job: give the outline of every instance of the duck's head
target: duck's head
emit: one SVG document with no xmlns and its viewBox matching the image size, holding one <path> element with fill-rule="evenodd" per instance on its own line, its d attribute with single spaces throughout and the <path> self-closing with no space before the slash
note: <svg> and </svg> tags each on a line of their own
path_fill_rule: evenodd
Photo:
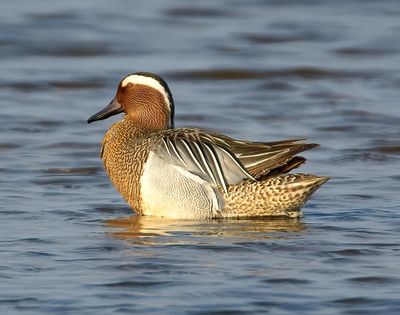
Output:
<svg viewBox="0 0 400 315">
<path fill-rule="evenodd" d="M 86 122 L 90 123 L 98 120 L 102 120 L 114 115 L 124 112 L 127 114 L 128 119 L 131 119 L 141 127 L 148 129 L 158 130 L 172 128 L 174 124 L 174 104 L 171 92 L 166 82 L 160 77 L 152 73 L 138 72 L 129 75 L 122 79 L 117 88 L 117 91 L 115 96 L 108 106 L 91 116 Z"/>
</svg>

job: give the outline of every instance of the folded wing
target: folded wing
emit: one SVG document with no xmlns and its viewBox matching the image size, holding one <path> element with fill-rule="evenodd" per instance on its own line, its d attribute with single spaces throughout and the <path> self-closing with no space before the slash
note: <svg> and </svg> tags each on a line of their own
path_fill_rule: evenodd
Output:
<svg viewBox="0 0 400 315">
<path fill-rule="evenodd" d="M 226 193 L 229 185 L 237 184 L 247 179 L 256 180 L 271 174 L 286 172 L 302 164 L 306 160 L 302 157 L 294 156 L 298 153 L 315 147 L 318 144 L 304 144 L 301 139 L 272 142 L 254 142 L 237 140 L 220 134 L 207 132 L 197 129 L 175 129 L 163 131 L 161 142 L 156 154 L 161 158 L 171 164 L 183 168 L 207 181 L 222 188 Z"/>
<path fill-rule="evenodd" d="M 246 179 L 254 179 L 237 158 L 230 150 L 213 142 L 211 138 L 202 133 L 195 131 L 191 133 L 186 130 L 183 132 L 176 132 L 173 134 L 165 134 L 162 139 L 160 147 L 157 154 L 170 163 L 183 168 L 211 183 L 222 188 L 226 193 L 228 189 L 228 185 L 233 185 L 241 182 Z"/>
</svg>

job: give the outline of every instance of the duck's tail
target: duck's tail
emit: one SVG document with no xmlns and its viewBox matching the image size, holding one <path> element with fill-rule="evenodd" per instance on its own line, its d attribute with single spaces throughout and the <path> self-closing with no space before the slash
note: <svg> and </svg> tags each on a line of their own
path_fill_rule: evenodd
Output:
<svg viewBox="0 0 400 315">
<path fill-rule="evenodd" d="M 263 181 L 253 181 L 247 180 L 237 185 L 230 186 L 228 192 L 224 194 L 225 206 L 221 213 L 222 217 L 251 217 L 274 216 L 282 216 L 297 217 L 302 216 L 300 209 L 316 190 L 330 178 L 306 174 L 285 174 L 271 177 Z"/>
</svg>

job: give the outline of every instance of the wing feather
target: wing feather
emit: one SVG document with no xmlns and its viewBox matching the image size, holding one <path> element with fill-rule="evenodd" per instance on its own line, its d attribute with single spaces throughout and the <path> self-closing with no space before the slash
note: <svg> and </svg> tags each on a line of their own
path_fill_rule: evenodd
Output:
<svg viewBox="0 0 400 315">
<path fill-rule="evenodd" d="M 216 143 L 207 137 L 200 137 L 196 134 L 185 133 L 164 134 L 161 143 L 159 150 L 156 150 L 157 155 L 172 164 L 183 167 L 192 173 L 197 175 L 216 186 L 220 187 L 224 192 L 228 192 L 228 186 L 239 183 L 246 179 L 254 179 L 246 170 L 235 155 L 227 149 L 218 145 L 228 146 L 223 142 Z"/>
<path fill-rule="evenodd" d="M 172 164 L 183 167 L 190 172 L 199 176 L 211 184 L 219 187 L 225 192 L 229 191 L 227 186 L 237 184 L 247 179 L 256 180 L 282 172 L 287 172 L 304 163 L 305 158 L 296 156 L 300 152 L 316 147 L 317 143 L 305 144 L 303 139 L 297 139 L 269 142 L 253 142 L 234 139 L 220 134 L 207 132 L 197 129 L 182 128 L 160 131 L 161 143 L 156 153 L 162 158 Z"/>
<path fill-rule="evenodd" d="M 209 144 L 202 144 L 206 152 L 207 150 L 207 156 L 209 157 L 210 165 L 211 169 L 212 167 L 212 173 L 216 175 L 217 183 L 223 188 L 224 192 L 228 191 L 226 178 L 224 177 L 218 155 L 216 153 L 214 148 Z"/>
</svg>

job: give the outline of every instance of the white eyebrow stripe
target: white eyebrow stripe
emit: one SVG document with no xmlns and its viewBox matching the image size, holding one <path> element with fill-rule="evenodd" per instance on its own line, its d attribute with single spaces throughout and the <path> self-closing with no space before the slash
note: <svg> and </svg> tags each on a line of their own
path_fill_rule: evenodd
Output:
<svg viewBox="0 0 400 315">
<path fill-rule="evenodd" d="M 135 75 L 130 75 L 123 79 L 121 83 L 122 88 L 123 87 L 128 86 L 126 85 L 130 83 L 135 84 L 140 84 L 148 86 L 153 88 L 160 92 L 163 96 L 168 107 L 170 109 L 171 105 L 169 100 L 168 95 L 164 87 L 155 79 L 151 77 L 148 77 L 140 75 L 134 74 Z"/>
</svg>

